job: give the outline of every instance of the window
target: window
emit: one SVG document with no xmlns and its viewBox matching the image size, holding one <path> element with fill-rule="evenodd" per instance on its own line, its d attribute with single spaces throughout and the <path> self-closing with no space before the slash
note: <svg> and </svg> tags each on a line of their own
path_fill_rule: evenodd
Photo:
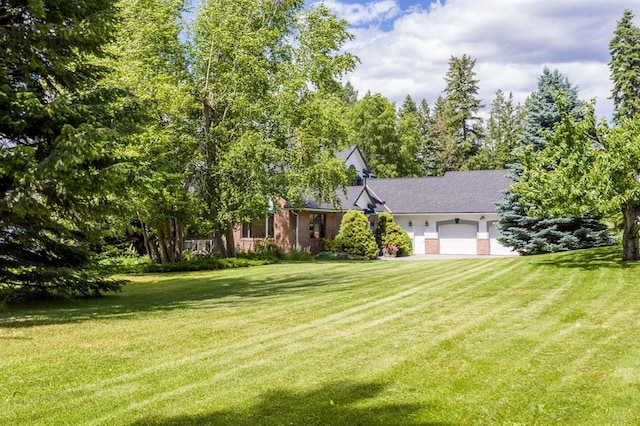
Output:
<svg viewBox="0 0 640 426">
<path fill-rule="evenodd" d="M 350 165 L 348 171 L 348 172 L 351 178 L 352 176 L 351 186 L 362 186 L 363 184 L 363 180 L 362 178 L 353 165 Z"/>
<path fill-rule="evenodd" d="M 262 239 L 267 237 L 272 238 L 274 237 L 274 215 L 272 214 L 266 218 L 262 219 L 256 219 L 250 222 L 242 224 L 241 238 L 251 238 Z"/>
<path fill-rule="evenodd" d="M 310 239 L 325 238 L 326 214 L 310 214 L 309 231 Z"/>
</svg>

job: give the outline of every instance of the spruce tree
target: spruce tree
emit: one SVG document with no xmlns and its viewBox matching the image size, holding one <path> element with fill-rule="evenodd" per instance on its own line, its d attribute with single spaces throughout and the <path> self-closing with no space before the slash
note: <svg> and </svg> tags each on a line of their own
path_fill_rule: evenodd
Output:
<svg viewBox="0 0 640 426">
<path fill-rule="evenodd" d="M 591 217 L 541 218 L 528 216 L 529 206 L 520 202 L 520 195 L 506 190 L 504 201 L 496 205 L 500 218 L 498 226 L 502 233 L 500 242 L 522 254 L 537 254 L 608 245 L 613 244 L 613 239 L 606 226 Z M 557 70 L 551 71 L 546 67 L 538 80 L 538 90 L 527 99 L 522 133 L 516 151 L 516 157 L 527 148 L 537 152 L 546 146 L 545 133 L 553 131 L 554 125 L 560 121 L 562 115 L 557 106 L 556 97 L 559 93 L 563 93 L 567 100 L 567 112 L 578 117 L 581 105 L 576 87 L 570 84 L 569 80 Z M 523 166 L 517 161 L 510 165 L 509 177 L 515 182 L 519 182 L 523 174 Z"/>
<path fill-rule="evenodd" d="M 105 86 L 103 78 L 109 71 L 99 64 L 99 58 L 104 56 L 104 46 L 111 39 L 116 12 L 115 0 L 74 0 L 51 2 L 36 1 L 30 2 L 8 0 L 0 9 L 0 153 L 0 290 L 6 297 L 16 292 L 84 295 L 119 289 L 120 283 L 103 278 L 100 274 L 84 268 L 91 259 L 90 235 L 95 235 L 116 198 L 115 192 L 126 185 L 118 152 L 119 143 L 128 126 L 127 121 L 135 116 L 132 104 L 119 97 L 119 91 Z"/>
<path fill-rule="evenodd" d="M 640 29 L 633 22 L 634 15 L 630 10 L 626 10 L 617 25 L 609 45 L 611 60 L 609 64 L 611 79 L 614 85 L 612 92 L 612 98 L 614 106 L 613 119 L 617 122 L 624 118 L 634 118 L 640 111 Z"/>
</svg>

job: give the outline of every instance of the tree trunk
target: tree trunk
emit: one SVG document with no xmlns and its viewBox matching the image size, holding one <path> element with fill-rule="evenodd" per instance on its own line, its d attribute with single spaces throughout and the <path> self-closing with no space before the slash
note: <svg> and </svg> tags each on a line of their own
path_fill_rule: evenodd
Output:
<svg viewBox="0 0 640 426">
<path fill-rule="evenodd" d="M 182 224 L 175 218 L 172 219 L 173 231 L 173 246 L 174 258 L 176 262 L 181 261 L 182 259 L 182 251 L 184 244 L 184 232 Z"/>
<path fill-rule="evenodd" d="M 226 234 L 225 232 L 225 237 L 227 249 L 227 256 L 230 257 L 236 257 L 236 251 L 234 238 L 233 231 L 233 225 L 227 225 Z"/>
<path fill-rule="evenodd" d="M 222 237 L 221 233 L 218 231 L 216 231 L 215 236 L 216 243 L 217 247 L 220 252 L 221 259 L 222 258 L 226 258 L 228 257 L 226 248 L 224 240 Z"/>
<path fill-rule="evenodd" d="M 140 214 L 137 212 L 139 222 L 140 222 L 143 238 L 144 243 L 147 254 L 153 263 L 160 263 L 160 256 L 157 249 L 155 245 L 151 240 L 149 236 L 147 227 L 144 221 L 140 218 Z"/>
<path fill-rule="evenodd" d="M 623 206 L 622 210 L 624 223 L 623 238 L 623 261 L 629 261 L 640 260 L 639 239 L 640 224 L 639 220 L 640 216 L 640 206 L 628 203 Z"/>
<path fill-rule="evenodd" d="M 162 264 L 170 263 L 169 255 L 168 250 L 166 244 L 166 237 L 164 227 L 159 227 L 158 232 L 158 246 L 160 254 L 160 259 Z"/>
</svg>

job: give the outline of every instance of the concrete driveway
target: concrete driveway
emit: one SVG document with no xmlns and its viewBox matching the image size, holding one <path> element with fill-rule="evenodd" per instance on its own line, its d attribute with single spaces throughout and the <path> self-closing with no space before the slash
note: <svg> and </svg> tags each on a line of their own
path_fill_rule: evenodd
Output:
<svg viewBox="0 0 640 426">
<path fill-rule="evenodd" d="M 505 258 L 514 257 L 514 255 L 479 255 L 467 254 L 469 255 L 461 254 L 414 254 L 414 255 L 402 257 L 392 257 L 382 256 L 377 259 L 387 261 L 407 261 L 430 260 L 450 260 L 454 259 L 477 258 Z"/>
</svg>

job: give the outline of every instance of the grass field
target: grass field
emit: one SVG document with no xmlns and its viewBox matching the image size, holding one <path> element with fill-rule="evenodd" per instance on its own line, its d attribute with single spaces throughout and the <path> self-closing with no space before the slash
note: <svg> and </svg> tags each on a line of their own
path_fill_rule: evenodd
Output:
<svg viewBox="0 0 640 426">
<path fill-rule="evenodd" d="M 439 261 L 291 263 L 213 272 L 136 276 L 122 293 L 98 299 L 55 302 L 0 310 L 0 425 L 46 424 L 279 425 L 611 424 L 640 424 L 640 266 L 618 263 L 619 251 L 610 249 L 523 258 L 471 259 Z"/>
</svg>

